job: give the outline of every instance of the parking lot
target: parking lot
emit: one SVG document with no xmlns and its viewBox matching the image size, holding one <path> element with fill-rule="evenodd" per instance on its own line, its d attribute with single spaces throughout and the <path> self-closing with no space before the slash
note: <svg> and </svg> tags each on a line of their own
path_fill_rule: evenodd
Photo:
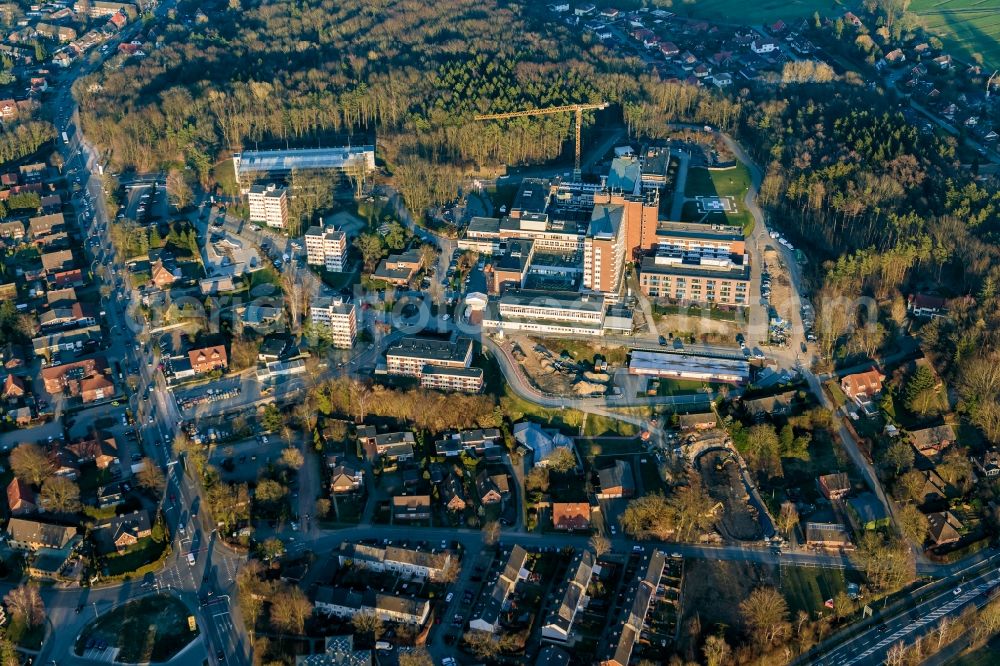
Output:
<svg viewBox="0 0 1000 666">
<path fill-rule="evenodd" d="M 154 222 L 166 220 L 168 215 L 168 205 L 165 187 L 154 184 L 137 184 L 126 188 L 127 198 L 123 209 L 117 217 L 131 219 L 144 226 Z"/>
</svg>

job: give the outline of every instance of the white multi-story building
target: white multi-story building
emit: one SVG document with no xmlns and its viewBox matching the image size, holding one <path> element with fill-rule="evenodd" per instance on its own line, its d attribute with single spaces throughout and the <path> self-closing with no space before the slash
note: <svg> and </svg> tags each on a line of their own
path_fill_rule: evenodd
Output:
<svg viewBox="0 0 1000 666">
<path fill-rule="evenodd" d="M 271 228 L 285 228 L 288 221 L 288 200 L 287 189 L 273 184 L 267 185 L 253 185 L 248 192 L 249 218 L 250 222 L 257 223 L 262 223 Z"/>
<path fill-rule="evenodd" d="M 470 338 L 458 338 L 454 340 L 440 340 L 412 337 L 406 337 L 393 344 L 386 352 L 388 374 L 416 377 L 420 379 L 421 385 L 425 388 L 471 392 L 482 390 L 484 379 L 482 368 L 471 367 L 473 344 Z"/>
<path fill-rule="evenodd" d="M 505 332 L 524 331 L 545 334 L 603 335 L 605 326 L 605 301 L 603 295 L 572 292 L 523 289 L 508 289 L 502 296 L 489 300 L 483 322 L 483 331 L 501 330 Z"/>
<path fill-rule="evenodd" d="M 396 546 L 384 547 L 348 542 L 341 544 L 338 556 L 341 566 L 349 564 L 377 572 L 390 572 L 408 577 L 437 581 L 442 579 L 452 564 L 452 557 L 449 551 L 435 553 Z"/>
<path fill-rule="evenodd" d="M 357 317 L 355 305 L 341 297 L 320 296 L 312 300 L 310 309 L 311 321 L 314 325 L 323 326 L 329 330 L 333 346 L 340 348 L 349 348 L 353 346 L 357 331 Z"/>
<path fill-rule="evenodd" d="M 370 590 L 363 593 L 346 588 L 322 586 L 316 590 L 315 605 L 316 610 L 328 615 L 343 618 L 350 618 L 360 613 L 370 613 L 376 615 L 383 621 L 410 625 L 419 627 L 424 625 L 429 617 L 430 605 L 426 599 L 409 598 L 380 593 Z"/>
<path fill-rule="evenodd" d="M 343 272 L 348 248 L 346 233 L 332 226 L 324 228 L 317 226 L 311 226 L 305 235 L 305 244 L 307 256 L 307 263 L 311 265 L 324 266 L 327 270 L 335 272 Z"/>
</svg>

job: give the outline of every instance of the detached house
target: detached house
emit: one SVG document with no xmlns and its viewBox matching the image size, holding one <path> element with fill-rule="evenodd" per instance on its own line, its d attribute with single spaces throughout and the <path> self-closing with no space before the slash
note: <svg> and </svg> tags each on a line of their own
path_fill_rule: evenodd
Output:
<svg viewBox="0 0 1000 666">
<path fill-rule="evenodd" d="M 961 539 L 961 532 L 964 528 L 962 522 L 949 511 L 934 513 L 927 515 L 928 525 L 928 536 L 931 542 L 936 546 L 941 546 L 955 543 Z"/>
<path fill-rule="evenodd" d="M 847 375 L 841 379 L 841 389 L 846 396 L 858 403 L 867 402 L 875 398 L 881 393 L 885 376 L 874 368 L 864 372 Z"/>
<path fill-rule="evenodd" d="M 852 487 L 849 477 L 847 473 L 837 473 L 819 476 L 817 481 L 821 494 L 827 499 L 832 501 L 844 499 L 849 495 Z"/>
<path fill-rule="evenodd" d="M 751 50 L 755 53 L 759 55 L 771 53 L 779 49 L 777 43 L 771 40 L 757 39 L 751 43 Z"/>
<path fill-rule="evenodd" d="M 598 470 L 598 478 L 600 486 L 599 499 L 622 498 L 628 498 L 634 496 L 635 486 L 631 466 L 626 460 L 615 460 L 614 466 Z"/>
<path fill-rule="evenodd" d="M 560 530 L 584 530 L 589 528 L 591 518 L 589 502 L 554 502 L 551 506 L 553 528 Z"/>
<path fill-rule="evenodd" d="M 356 492 L 362 488 L 364 471 L 342 463 L 333 467 L 331 471 L 330 486 L 331 492 L 337 494 Z"/>
<path fill-rule="evenodd" d="M 491 475 L 484 471 L 476 476 L 476 484 L 478 499 L 483 504 L 494 504 L 503 500 L 509 493 L 509 488 L 507 475 L 503 473 Z"/>
<path fill-rule="evenodd" d="M 118 460 L 118 447 L 114 436 L 101 436 L 78 440 L 67 445 L 63 448 L 75 456 L 78 463 L 94 462 L 98 469 L 105 469 Z"/>
<path fill-rule="evenodd" d="M 464 511 L 468 504 L 464 487 L 461 479 L 453 473 L 447 476 L 439 487 L 441 498 L 446 507 L 449 511 L 457 512 Z"/>
<path fill-rule="evenodd" d="M 928 458 L 934 458 L 956 441 L 956 435 L 952 426 L 947 424 L 910 432 L 910 440 L 917 452 Z"/>
<path fill-rule="evenodd" d="M 15 477 L 6 488 L 9 509 L 13 517 L 36 512 L 38 508 L 37 497 L 35 493 L 28 484 Z"/>
<path fill-rule="evenodd" d="M 121 552 L 138 543 L 140 539 L 151 536 L 151 522 L 147 511 L 143 510 L 116 517 L 101 527 L 102 533 L 108 543 L 113 545 L 115 551 Z"/>
<path fill-rule="evenodd" d="M 218 345 L 202 348 L 193 349 L 188 352 L 188 357 L 192 368 L 195 374 L 204 374 L 217 370 L 221 370 L 225 371 L 228 367 L 228 360 L 225 346 Z"/>
</svg>

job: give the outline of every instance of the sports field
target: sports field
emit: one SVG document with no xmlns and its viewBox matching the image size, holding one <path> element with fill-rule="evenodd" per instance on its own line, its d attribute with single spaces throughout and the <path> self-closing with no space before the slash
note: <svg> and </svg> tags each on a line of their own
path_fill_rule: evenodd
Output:
<svg viewBox="0 0 1000 666">
<path fill-rule="evenodd" d="M 985 68 L 992 70 L 1000 68 L 1000 4 L 995 0 L 912 0 L 909 10 L 920 16 L 927 29 L 942 38 L 947 47 L 955 50 L 955 55 L 965 60 L 973 60 L 975 54 L 981 54 Z"/>
</svg>

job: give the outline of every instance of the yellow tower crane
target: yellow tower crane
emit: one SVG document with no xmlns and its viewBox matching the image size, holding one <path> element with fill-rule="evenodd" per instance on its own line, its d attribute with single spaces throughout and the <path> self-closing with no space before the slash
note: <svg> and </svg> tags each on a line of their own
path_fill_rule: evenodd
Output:
<svg viewBox="0 0 1000 666">
<path fill-rule="evenodd" d="M 574 179 L 579 181 L 582 175 L 581 166 L 581 140 L 582 112 L 586 110 L 598 110 L 605 109 L 610 105 L 604 102 L 591 104 L 576 104 L 503 113 L 477 115 L 474 119 L 478 121 L 507 119 L 539 115 L 548 115 L 567 112 L 575 112 L 575 146 Z"/>
</svg>

